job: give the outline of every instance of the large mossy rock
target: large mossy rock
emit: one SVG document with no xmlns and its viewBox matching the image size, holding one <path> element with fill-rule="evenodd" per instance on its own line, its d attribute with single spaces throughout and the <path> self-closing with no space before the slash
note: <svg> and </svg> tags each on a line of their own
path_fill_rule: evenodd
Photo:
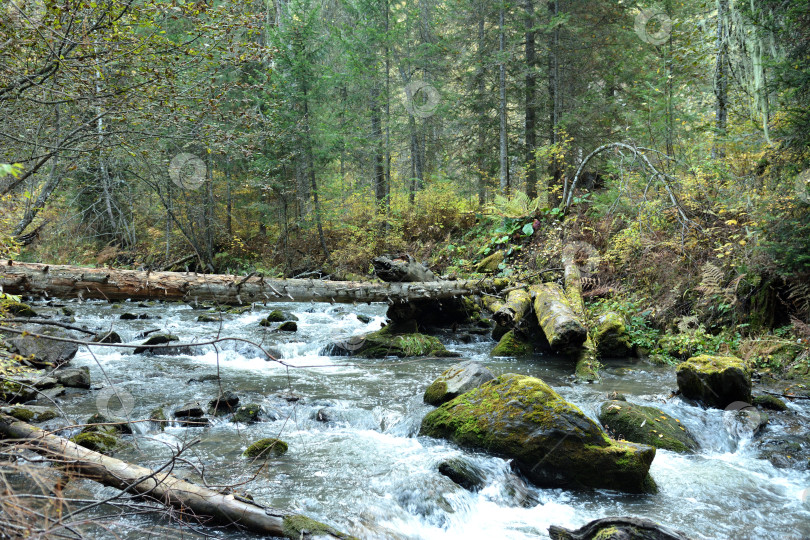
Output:
<svg viewBox="0 0 810 540">
<path fill-rule="evenodd" d="M 530 355 L 533 351 L 533 346 L 525 336 L 519 330 L 508 330 L 500 339 L 498 343 L 491 352 L 491 356 L 498 357 L 517 357 Z"/>
<path fill-rule="evenodd" d="M 752 387 L 750 370 L 743 360 L 735 357 L 702 355 L 692 357 L 677 366 L 677 382 L 679 390 L 684 397 L 698 401 L 709 407 L 724 408 L 735 402 L 751 403 L 752 399 L 751 392 Z"/>
<path fill-rule="evenodd" d="M 677 452 L 688 452 L 696 450 L 698 446 L 696 441 L 681 423 L 657 408 L 632 404 L 626 401 L 617 401 L 603 402 L 599 414 L 599 421 L 615 435 L 629 441 L 648 445 Z"/>
<path fill-rule="evenodd" d="M 602 488 L 635 493 L 651 492 L 656 489 L 648 470 L 656 453 L 653 447 L 613 441 L 577 407 L 566 401 L 541 379 L 516 374 L 505 374 L 444 404 L 423 419 L 420 434 L 449 440 L 469 449 L 481 450 L 512 459 L 515 466 L 532 482 L 543 487 Z"/>
<path fill-rule="evenodd" d="M 474 361 L 466 361 L 454 365 L 443 372 L 425 391 L 424 398 L 425 403 L 438 406 L 466 392 L 475 388 L 488 381 L 494 379 L 492 372 L 483 365 Z"/>
<path fill-rule="evenodd" d="M 343 342 L 333 344 L 327 351 L 328 354 L 347 354 L 372 358 L 382 358 L 390 356 L 394 356 L 402 358 L 406 357 L 427 356 L 450 357 L 457 356 L 446 349 L 442 343 L 435 337 L 415 332 L 409 333 L 402 333 L 397 331 L 398 325 L 391 324 L 378 331 Z"/>
<path fill-rule="evenodd" d="M 615 312 L 606 312 L 597 319 L 596 328 L 593 333 L 593 338 L 600 356 L 610 358 L 625 357 L 631 355 L 633 351 L 633 347 L 626 330 L 625 322 L 622 316 Z"/>
<path fill-rule="evenodd" d="M 32 335 L 24 335 L 6 340 L 11 351 L 24 357 L 29 358 L 29 362 L 36 367 L 40 368 L 57 367 L 67 363 L 78 353 L 78 344 L 53 340 L 46 337 L 36 337 Z M 30 333 L 62 339 L 77 339 L 74 335 L 69 332 L 57 327 L 34 325 L 23 328 Z"/>
</svg>

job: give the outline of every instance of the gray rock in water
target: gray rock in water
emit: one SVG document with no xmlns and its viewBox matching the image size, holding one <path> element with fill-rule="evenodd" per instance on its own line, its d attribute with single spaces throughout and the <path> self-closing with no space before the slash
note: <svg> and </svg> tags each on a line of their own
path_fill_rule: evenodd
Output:
<svg viewBox="0 0 810 540">
<path fill-rule="evenodd" d="M 90 373 L 88 367 L 85 366 L 77 368 L 63 368 L 53 373 L 53 375 L 59 383 L 66 387 L 89 389 L 91 385 Z"/>
<path fill-rule="evenodd" d="M 234 412 L 239 403 L 240 399 L 233 391 L 224 391 L 223 393 L 209 402 L 209 412 L 217 416 L 220 416 Z"/>
<path fill-rule="evenodd" d="M 70 361 L 76 354 L 78 350 L 78 344 L 51 340 L 44 337 L 37 337 L 29 335 L 12 338 L 6 340 L 12 352 L 24 357 L 32 357 L 30 363 L 37 367 L 57 367 Z M 31 333 L 63 339 L 75 339 L 74 335 L 60 328 L 36 325 L 23 327 L 23 329 Z"/>
<path fill-rule="evenodd" d="M 143 346 L 135 348 L 133 352 L 135 354 L 172 355 L 190 355 L 192 351 L 190 347 L 147 347 L 149 346 L 160 345 L 179 341 L 178 337 L 174 335 L 161 333 L 152 335 L 142 344 Z"/>
<path fill-rule="evenodd" d="M 183 405 L 175 410 L 174 415 L 175 418 L 200 418 L 204 416 L 204 411 L 201 405 L 196 402 L 191 402 Z"/>
<path fill-rule="evenodd" d="M 119 334 L 113 331 L 107 332 L 101 332 L 96 334 L 93 339 L 94 342 L 103 343 L 122 343 L 123 341 Z"/>
<path fill-rule="evenodd" d="M 615 518 L 604 518 L 595 520 L 576 530 L 571 530 L 556 526 L 549 527 L 549 535 L 552 540 L 690 540 L 686 535 L 678 531 L 672 530 L 647 519 L 631 517 L 617 517 Z"/>
<path fill-rule="evenodd" d="M 443 372 L 426 390 L 424 396 L 425 403 L 438 406 L 495 378 L 491 371 L 481 364 L 474 361 L 466 361 L 454 365 Z"/>
<path fill-rule="evenodd" d="M 485 475 L 484 471 L 468 461 L 461 458 L 455 458 L 444 461 L 439 464 L 438 471 L 443 475 L 462 487 L 470 491 L 477 491 L 485 485 Z"/>
</svg>

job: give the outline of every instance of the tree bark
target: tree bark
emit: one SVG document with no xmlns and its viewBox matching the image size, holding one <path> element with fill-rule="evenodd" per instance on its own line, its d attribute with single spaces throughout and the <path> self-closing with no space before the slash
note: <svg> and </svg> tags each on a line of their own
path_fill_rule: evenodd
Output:
<svg viewBox="0 0 810 540">
<path fill-rule="evenodd" d="M 295 530 L 293 524 L 299 516 L 261 506 L 246 500 L 241 500 L 232 494 L 222 494 L 208 488 L 181 480 L 171 474 L 135 465 L 89 450 L 61 437 L 51 435 L 40 429 L 5 415 L 0 415 L 0 432 L 5 438 L 16 439 L 38 453 L 68 464 L 69 471 L 83 477 L 145 498 L 180 510 L 183 516 L 205 524 L 212 523 L 237 526 L 257 533 L 296 539 L 310 537 Z M 324 533 L 333 538 L 351 538 L 336 531 Z"/>
<path fill-rule="evenodd" d="M 509 326 L 513 327 L 519 323 L 530 310 L 532 302 L 531 294 L 526 289 L 516 289 L 508 293 L 504 304 L 495 311 L 493 318 L 500 326 Z"/>
<path fill-rule="evenodd" d="M 261 276 L 248 276 L 124 270 L 30 263 L 21 263 L 0 259 L 0 288 L 6 293 L 117 300 L 163 300 L 213 302 L 224 304 L 245 304 L 254 302 L 317 301 L 341 303 L 410 301 L 425 299 L 447 299 L 486 292 L 495 293 L 509 284 L 506 279 L 444 281 L 409 283 L 380 283 L 325 281 L 308 279 L 266 279 Z"/>
<path fill-rule="evenodd" d="M 526 180 L 526 192 L 529 198 L 533 199 L 537 197 L 536 149 L 536 75 L 535 32 L 534 28 L 535 22 L 534 4 L 533 0 L 525 0 L 526 23 L 525 48 L 526 71 L 525 82 L 525 102 Z"/>
<path fill-rule="evenodd" d="M 509 175 L 507 158 L 508 158 L 507 118 L 505 60 L 505 32 L 504 28 L 505 12 L 505 8 L 501 5 L 499 13 L 499 107 L 500 133 L 499 149 L 500 177 L 500 189 L 503 195 L 508 196 L 509 192 Z"/>
<path fill-rule="evenodd" d="M 572 349 L 579 349 L 587 339 L 587 331 L 580 319 L 574 312 L 561 287 L 553 283 L 546 283 L 531 287 L 530 291 L 534 298 L 534 308 L 539 323 L 552 349 L 556 351 L 568 352 Z"/>
</svg>

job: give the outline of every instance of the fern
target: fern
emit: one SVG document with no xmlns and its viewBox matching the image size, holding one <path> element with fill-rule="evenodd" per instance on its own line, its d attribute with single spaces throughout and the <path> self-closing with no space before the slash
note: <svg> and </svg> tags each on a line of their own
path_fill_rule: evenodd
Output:
<svg viewBox="0 0 810 540">
<path fill-rule="evenodd" d="M 534 215 L 543 205 L 545 196 L 543 194 L 532 201 L 523 191 L 516 190 L 510 198 L 500 195 L 496 195 L 493 203 L 487 206 L 486 210 L 490 213 L 496 214 L 508 218 L 519 218 Z"/>
<path fill-rule="evenodd" d="M 701 282 L 696 289 L 702 293 L 707 297 L 723 294 L 724 290 L 722 284 L 724 276 L 723 271 L 718 267 L 711 263 L 708 262 L 703 265 L 701 278 Z"/>
<path fill-rule="evenodd" d="M 799 315 L 806 319 L 810 319 L 810 282 L 806 279 L 792 279 L 788 286 L 788 298 L 795 307 Z"/>
</svg>

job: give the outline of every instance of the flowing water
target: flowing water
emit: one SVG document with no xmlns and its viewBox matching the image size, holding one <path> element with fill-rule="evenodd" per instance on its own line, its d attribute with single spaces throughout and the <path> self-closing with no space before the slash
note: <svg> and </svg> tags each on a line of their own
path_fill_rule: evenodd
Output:
<svg viewBox="0 0 810 540">
<path fill-rule="evenodd" d="M 184 342 L 202 342 L 219 335 L 242 338 L 273 350 L 287 366 L 268 360 L 256 346 L 236 340 L 201 346 L 185 356 L 133 355 L 129 349 L 98 347 L 80 350 L 72 365 L 89 367 L 94 385 L 114 386 L 129 407 L 130 419 L 145 419 L 159 405 L 169 411 L 186 402 L 199 401 L 204 405 L 219 393 L 217 381 L 188 382 L 220 370 L 222 389 L 237 392 L 243 404 L 253 402 L 263 406 L 265 421 L 251 425 L 235 424 L 222 417 L 206 428 L 171 425 L 162 432 L 148 423 L 140 423 L 132 445 L 115 456 L 151 467 L 161 467 L 178 447 L 199 440 L 184 456 L 204 467 L 208 484 L 245 484 L 239 488 L 267 506 L 301 512 L 361 538 L 429 539 L 438 538 L 544 538 L 551 524 L 576 528 L 593 519 L 609 516 L 643 516 L 698 538 L 810 538 L 809 470 L 779 469 L 757 456 L 751 430 L 730 423 L 720 410 L 704 410 L 669 397 L 675 386 L 674 370 L 633 360 L 607 363 L 600 384 L 574 385 L 568 379 L 573 367 L 564 359 L 538 355 L 528 359 L 492 359 L 488 354 L 494 343 L 485 336 L 465 344 L 450 334 L 440 337 L 449 349 L 485 363 L 495 374 L 514 372 L 540 377 L 593 418 L 608 391 L 620 391 L 635 403 L 653 405 L 681 420 L 700 442 L 701 451 L 688 456 L 659 449 L 650 470 L 660 490 L 657 495 L 629 495 L 609 491 L 577 492 L 533 487 L 511 472 L 507 460 L 462 450 L 447 442 L 417 436 L 421 419 L 432 409 L 421 402 L 424 389 L 455 359 L 385 360 L 323 356 L 319 353 L 327 343 L 380 328 L 387 308 L 383 305 L 284 304 L 260 306 L 242 315 L 224 315 L 224 324 L 196 322 L 201 311 L 182 304 L 159 304 L 148 307 L 126 302 L 117 308 L 105 302 L 70 303 L 78 323 L 93 329 L 114 329 L 129 343 L 144 331 L 158 328 L 176 335 Z M 467 492 L 437 472 L 438 462 L 462 455 L 486 472 L 486 487 L 476 493 Z M 239 456 L 251 442 L 263 437 L 277 437 L 289 443 L 289 452 L 261 467 Z M 106 403 L 98 387 L 94 392 L 70 394 L 59 403 L 68 416 L 79 423 Z M 257 324 L 274 308 L 292 312 L 299 318 L 297 334 L 275 333 Z M 810 425 L 810 407 L 790 403 L 792 425 Z M 160 315 L 160 320 L 119 321 L 122 311 Z M 179 462 L 174 470 L 179 476 L 201 482 L 199 474 L 190 466 Z M 148 528 L 150 518 L 132 516 L 120 525 Z M 116 491 L 85 482 L 94 497 L 109 496 Z M 776 420 L 767 429 L 776 434 L 793 428 Z M 245 538 L 240 532 L 218 531 L 216 537 Z M 114 397 L 106 405 L 113 414 L 121 412 Z M 320 409 L 332 420 L 325 423 L 315 419 Z M 371 316 L 371 323 L 363 324 L 355 314 Z M 127 536 L 122 526 L 115 534 Z M 128 536 L 141 539 L 141 531 Z"/>
</svg>

